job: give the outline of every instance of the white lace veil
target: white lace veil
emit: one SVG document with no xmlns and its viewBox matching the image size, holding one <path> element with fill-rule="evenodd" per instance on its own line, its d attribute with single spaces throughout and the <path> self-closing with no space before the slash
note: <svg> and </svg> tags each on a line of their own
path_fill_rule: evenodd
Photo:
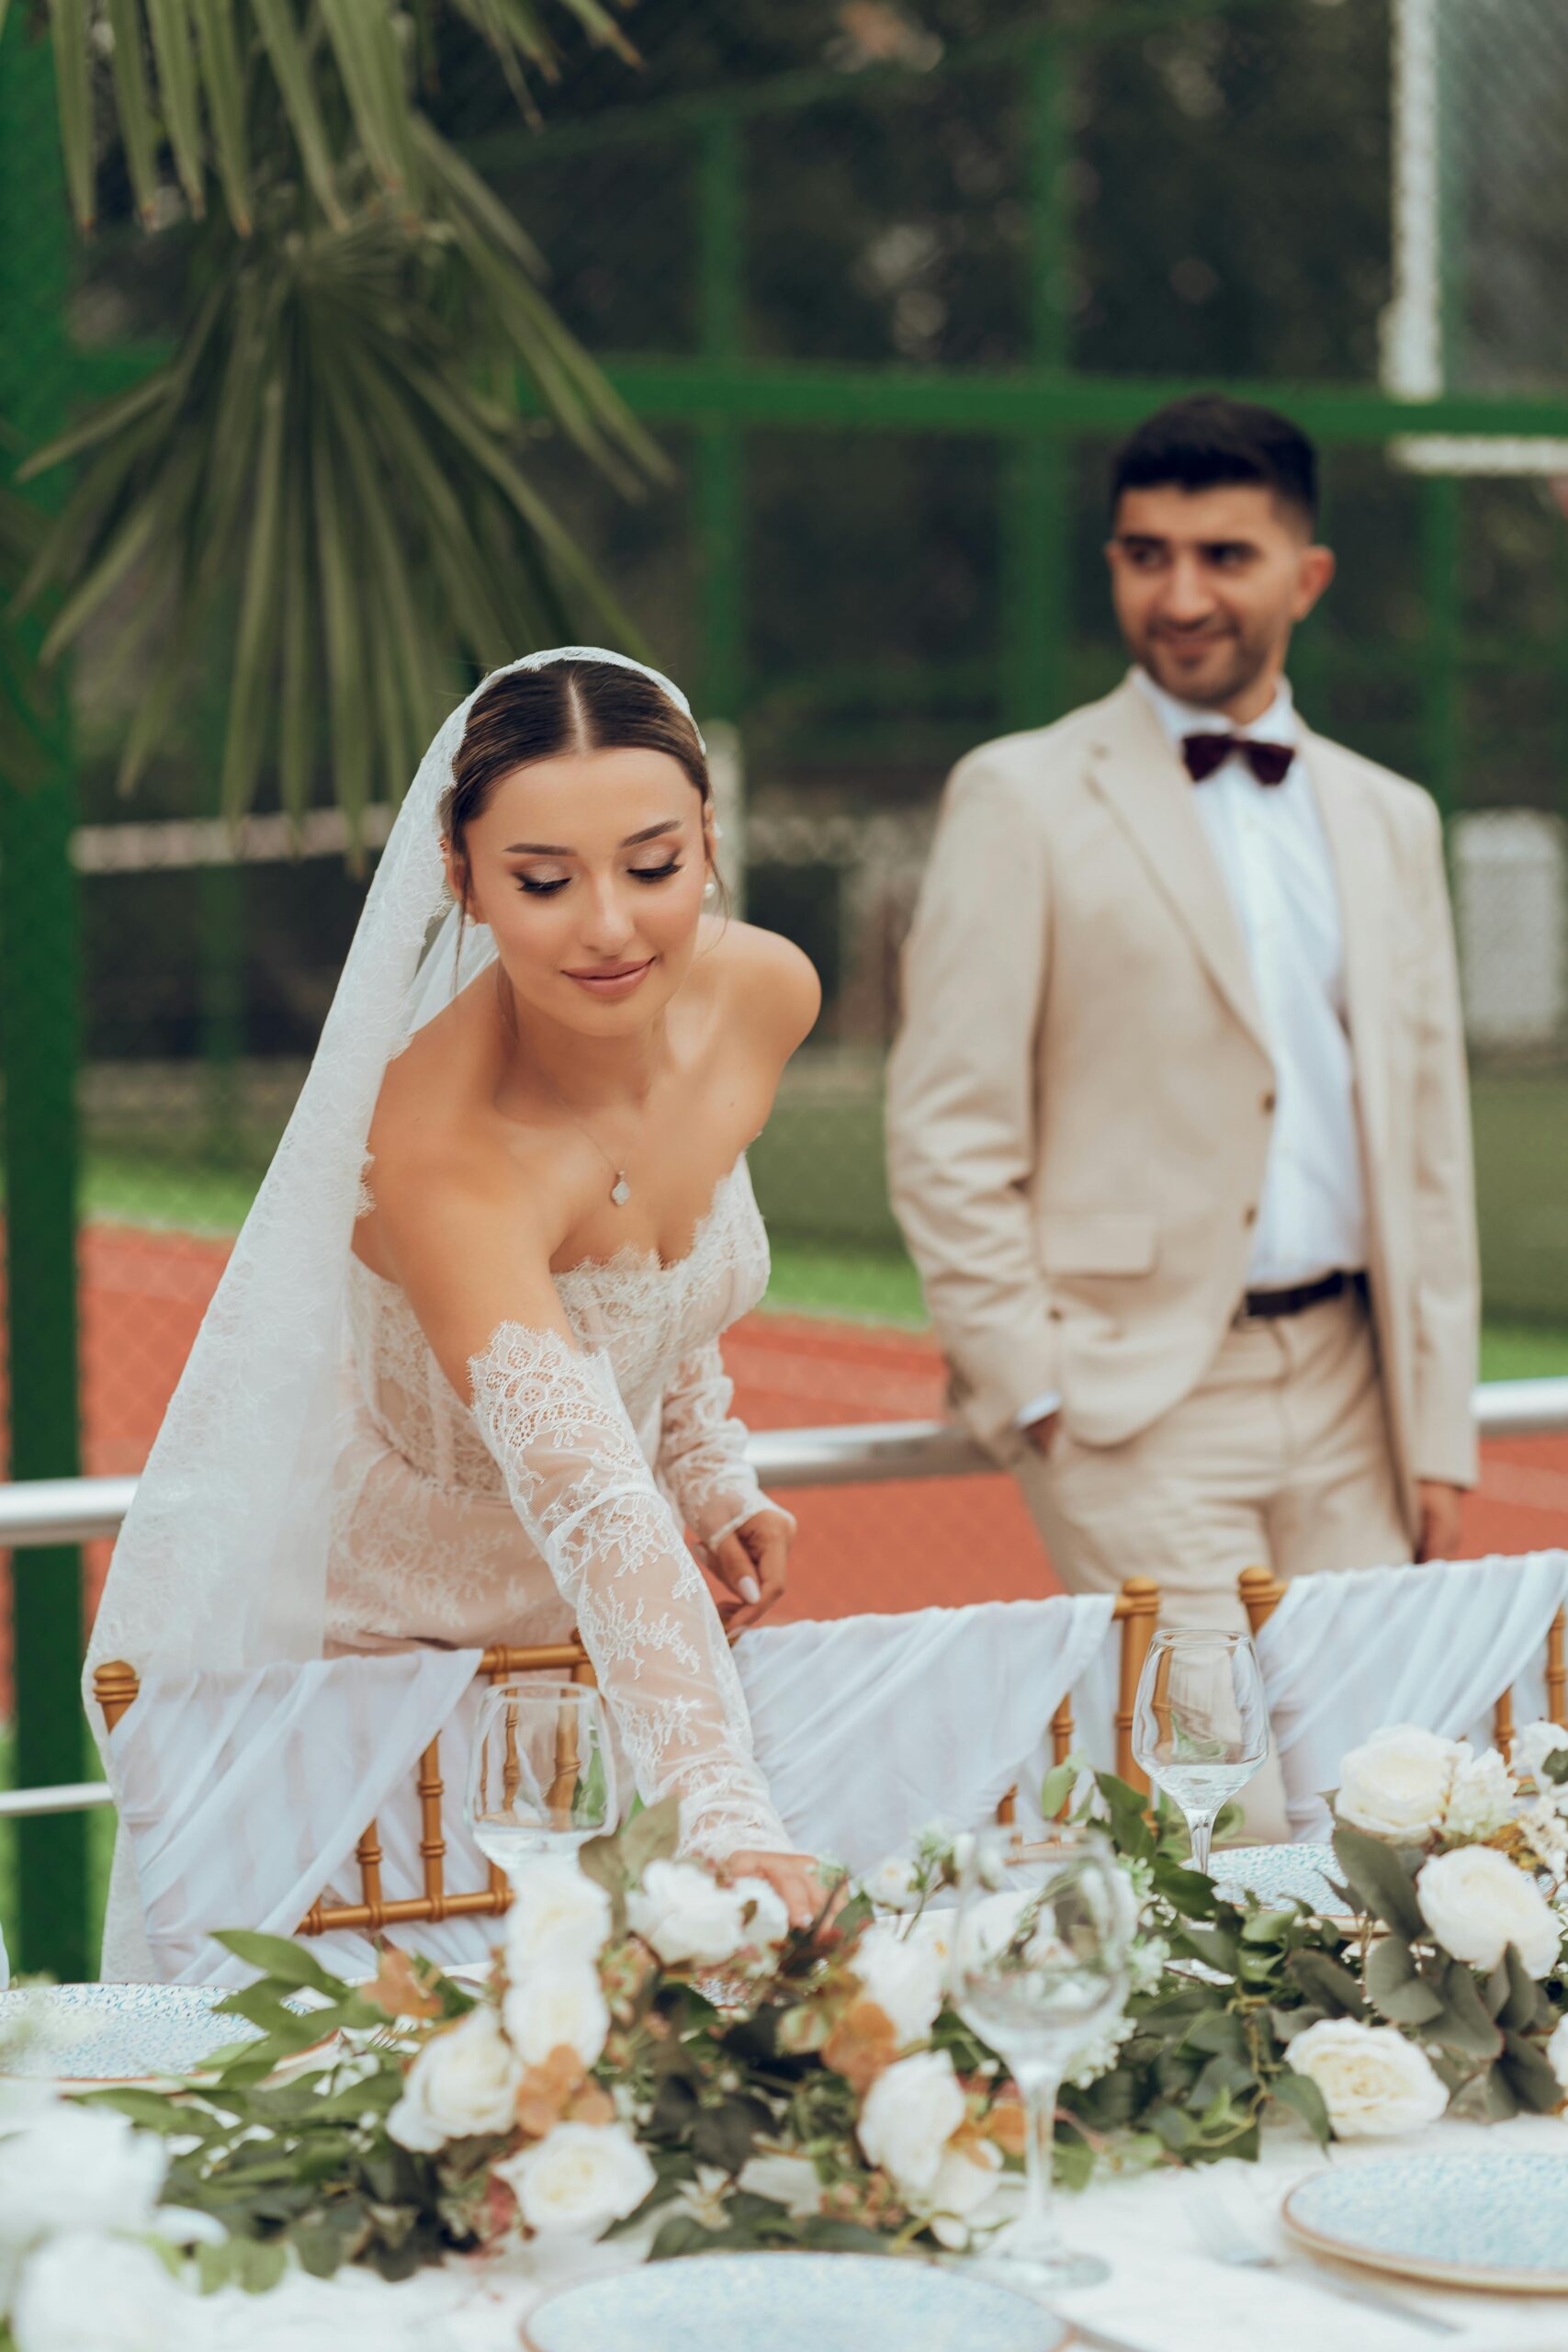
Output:
<svg viewBox="0 0 1568 2352">
<path fill-rule="evenodd" d="M 207 1313 L 137 1489 L 115 1551 L 88 1649 L 86 1690 L 92 1720 L 91 1672 L 100 1661 L 125 1657 L 145 1677 L 321 1657 L 323 1644 L 331 1488 L 337 1438 L 346 1276 L 368 1132 L 386 1066 L 424 1023 L 494 958 L 489 932 L 467 925 L 458 959 L 458 911 L 447 893 L 439 843 L 439 812 L 473 702 L 497 676 L 574 659 L 614 664 L 647 675 L 690 718 L 686 698 L 661 673 L 604 649 L 568 647 L 534 653 L 491 674 L 444 722 L 423 759 L 377 869 L 304 1087 Z"/>
</svg>

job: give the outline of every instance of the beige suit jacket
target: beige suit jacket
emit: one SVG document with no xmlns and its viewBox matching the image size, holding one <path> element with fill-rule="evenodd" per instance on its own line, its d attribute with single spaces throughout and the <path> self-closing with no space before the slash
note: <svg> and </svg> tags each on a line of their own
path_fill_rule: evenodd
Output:
<svg viewBox="0 0 1568 2352">
<path fill-rule="evenodd" d="M 891 1190 L 952 1373 L 955 1405 L 997 1460 L 1017 1458 L 1016 1415 L 1041 1393 L 1059 1389 L 1066 1428 L 1085 1444 L 1114 1445 L 1148 1426 L 1192 1390 L 1214 1358 L 1243 1295 L 1269 1141 L 1274 1075 L 1245 938 L 1178 757 L 1147 699 L 1129 680 L 1103 702 L 974 752 L 952 774 L 905 960 L 905 1021 L 888 1069 Z M 1472 1408 L 1479 1297 L 1466 1069 L 1439 819 L 1425 791 L 1312 734 L 1303 742 L 1339 885 L 1358 1112 L 1371 1229 L 1372 1301 L 1395 1460 L 1413 1525 L 1416 1479 L 1474 1482 Z"/>
</svg>

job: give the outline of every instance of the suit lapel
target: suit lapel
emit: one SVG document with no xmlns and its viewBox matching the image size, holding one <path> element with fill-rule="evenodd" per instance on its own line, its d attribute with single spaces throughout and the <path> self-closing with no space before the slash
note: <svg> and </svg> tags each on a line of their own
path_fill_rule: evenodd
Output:
<svg viewBox="0 0 1568 2352">
<path fill-rule="evenodd" d="M 1382 1135 L 1386 1101 L 1384 1047 L 1387 1035 L 1386 878 L 1382 841 L 1371 819 L 1368 797 L 1348 755 L 1335 744 L 1303 729 L 1303 749 L 1335 870 L 1339 899 L 1346 978 L 1347 1014 L 1359 1102 L 1370 1146 Z"/>
<path fill-rule="evenodd" d="M 1154 710 L 1131 679 L 1102 706 L 1102 723 L 1091 740 L 1089 779 L 1122 823 L 1153 883 L 1180 919 L 1208 971 L 1235 1014 L 1266 1052 L 1269 1050 L 1243 931 L 1195 805 L 1194 790 Z"/>
</svg>

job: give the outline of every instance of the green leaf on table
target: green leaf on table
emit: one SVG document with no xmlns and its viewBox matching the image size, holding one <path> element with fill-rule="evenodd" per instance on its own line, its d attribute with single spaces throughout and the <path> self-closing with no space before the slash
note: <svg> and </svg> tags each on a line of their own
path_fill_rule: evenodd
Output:
<svg viewBox="0 0 1568 2352">
<path fill-rule="evenodd" d="M 1504 2067 L 1499 2064 L 1488 2068 L 1483 2086 L 1483 2101 L 1487 2120 L 1494 2121 L 1509 2120 L 1519 2112 L 1519 2101 Z"/>
<path fill-rule="evenodd" d="M 1321 2004 L 1330 2016 L 1348 2016 L 1361 2020 L 1365 2018 L 1367 2006 L 1359 1984 L 1349 1970 L 1322 1951 L 1308 1949 L 1292 1954 L 1286 1970 L 1313 1999 Z"/>
<path fill-rule="evenodd" d="M 287 1938 L 244 1929 L 217 1931 L 215 1940 L 280 1985 L 289 1989 L 310 1988 L 337 2002 L 346 1997 L 352 1989 L 345 1981 L 333 1974 L 301 1945 Z"/>
<path fill-rule="evenodd" d="M 1363 1981 L 1368 1997 L 1382 2016 L 1398 2024 L 1419 2026 L 1440 2015 L 1445 2006 L 1440 1993 L 1420 1974 L 1409 1945 L 1392 1932 L 1373 1944 L 1364 1965 Z"/>
<path fill-rule="evenodd" d="M 1070 1796 L 1078 1772 L 1078 1766 L 1069 1758 L 1052 1768 L 1044 1776 L 1040 1793 L 1040 1808 L 1043 1818 L 1048 1822 L 1054 1820 Z"/>
<path fill-rule="evenodd" d="M 1550 2028 L 1554 2018 L 1549 1997 L 1526 1967 L 1516 1947 L 1510 1943 L 1488 1982 L 1486 2006 L 1500 2026 L 1507 2032 L 1521 2033 L 1534 2027 Z"/>
<path fill-rule="evenodd" d="M 1279 2103 L 1292 2109 L 1304 2120 L 1320 2145 L 1326 2146 L 1332 2138 L 1332 2129 L 1325 2103 L 1317 2084 L 1307 2076 L 1286 2068 L 1269 2084 L 1270 2097 Z"/>
<path fill-rule="evenodd" d="M 1243 1943 L 1258 1944 L 1281 1941 L 1304 1909 L 1304 1905 L 1293 1902 L 1291 1907 L 1266 1909 L 1247 1914 L 1243 1919 L 1240 1933 Z"/>
<path fill-rule="evenodd" d="M 1495 2058 L 1502 2049 L 1503 2035 L 1486 2008 L 1471 1969 L 1461 1962 L 1450 1959 L 1441 1978 L 1442 2007 L 1427 2030 L 1431 2039 L 1463 2056 L 1489 2060 Z"/>
<path fill-rule="evenodd" d="M 1235 1975 L 1238 1956 L 1236 1938 L 1231 1930 L 1223 1927 L 1208 1927 L 1184 1923 L 1178 1932 L 1179 1944 L 1190 1948 L 1194 1956 L 1206 1965 L 1227 1976 Z"/>
<path fill-rule="evenodd" d="M 1394 1848 L 1346 1822 L 1337 1824 L 1333 1839 L 1334 1851 L 1348 1885 L 1359 1905 L 1407 1939 L 1418 1939 L 1426 1930 L 1411 1874 Z"/>
<path fill-rule="evenodd" d="M 1170 1904 L 1180 1915 L 1212 1920 L 1219 1905 L 1213 1879 L 1167 1854 L 1156 1854 L 1152 1868 L 1153 1891 Z"/>
<path fill-rule="evenodd" d="M 1492 2071 L 1504 2076 L 1520 2107 L 1540 2113 L 1551 2113 L 1563 2102 L 1563 2087 L 1540 2044 L 1511 2030 L 1504 2036 L 1504 2053 Z"/>
</svg>

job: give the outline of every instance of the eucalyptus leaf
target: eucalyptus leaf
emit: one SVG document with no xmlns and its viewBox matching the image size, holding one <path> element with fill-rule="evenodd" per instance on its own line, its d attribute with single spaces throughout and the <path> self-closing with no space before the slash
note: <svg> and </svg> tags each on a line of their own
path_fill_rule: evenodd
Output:
<svg viewBox="0 0 1568 2352">
<path fill-rule="evenodd" d="M 288 1990 L 309 1988 L 339 2002 L 352 1992 L 346 1982 L 333 1973 L 302 1944 L 282 1937 L 244 1929 L 216 1931 L 215 1940 Z"/>
<path fill-rule="evenodd" d="M 1540 2044 L 1511 2030 L 1504 2036 L 1504 2053 L 1493 2071 L 1501 2073 L 1521 2107 L 1541 2113 L 1553 2113 L 1563 2102 L 1564 2089 Z"/>
<path fill-rule="evenodd" d="M 1287 1970 L 1311 1996 L 1321 2004 L 1330 2016 L 1348 2016 L 1359 2019 L 1365 2018 L 1367 2006 L 1360 1986 L 1350 1971 L 1321 1951 L 1307 1950 L 1292 1954 Z"/>
<path fill-rule="evenodd" d="M 1443 2013 L 1444 1996 L 1420 1974 L 1409 1945 L 1392 1933 L 1375 1941 L 1369 1953 L 1362 1975 L 1367 1996 L 1382 2015 L 1396 2023 L 1419 2026 Z"/>
<path fill-rule="evenodd" d="M 1333 1840 L 1334 1851 L 1348 1885 L 1360 1905 L 1407 1939 L 1418 1939 L 1426 1930 L 1411 1874 L 1394 1848 L 1346 1822 L 1336 1825 Z"/>
<path fill-rule="evenodd" d="M 1461 1962 L 1450 1960 L 1441 1981 L 1442 2009 L 1427 2029 L 1431 2039 L 1464 2057 L 1491 2060 L 1502 2050 L 1502 2032 L 1486 2009 L 1471 1970 Z"/>
<path fill-rule="evenodd" d="M 1317 2084 L 1309 2077 L 1286 2068 L 1270 2082 L 1269 2094 L 1277 2102 L 1292 2109 L 1305 2121 L 1321 2146 L 1327 2146 L 1332 2137 L 1332 2129 L 1325 2103 Z"/>
</svg>

